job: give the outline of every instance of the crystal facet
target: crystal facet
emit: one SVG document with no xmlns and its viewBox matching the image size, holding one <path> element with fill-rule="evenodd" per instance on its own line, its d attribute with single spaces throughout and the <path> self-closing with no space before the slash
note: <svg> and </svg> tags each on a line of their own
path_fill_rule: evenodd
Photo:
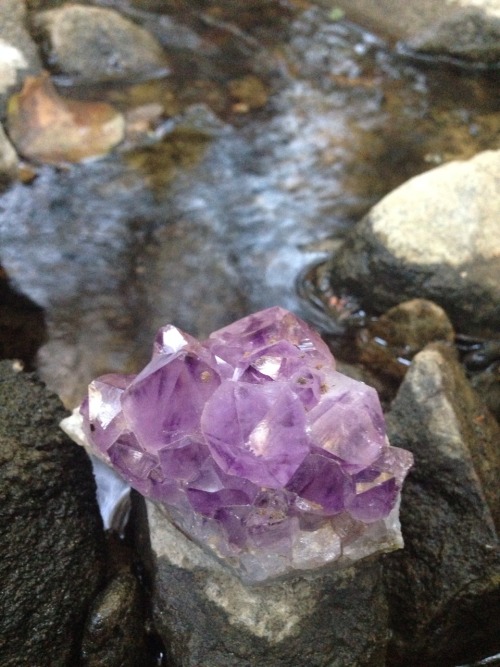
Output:
<svg viewBox="0 0 500 667">
<path fill-rule="evenodd" d="M 277 307 L 248 316 L 214 333 L 202 343 L 169 324 L 156 334 L 151 362 L 136 376 L 107 375 L 93 381 L 81 408 L 86 434 L 93 452 L 115 468 L 135 488 L 148 497 L 163 504 L 166 514 L 179 528 L 232 567 L 243 580 L 256 583 L 291 572 L 334 563 L 342 565 L 378 551 L 385 551 L 402 546 L 398 517 L 400 490 L 413 458 L 409 452 L 388 445 L 381 407 L 375 390 L 336 371 L 334 359 L 320 336 L 294 315 Z"/>
</svg>

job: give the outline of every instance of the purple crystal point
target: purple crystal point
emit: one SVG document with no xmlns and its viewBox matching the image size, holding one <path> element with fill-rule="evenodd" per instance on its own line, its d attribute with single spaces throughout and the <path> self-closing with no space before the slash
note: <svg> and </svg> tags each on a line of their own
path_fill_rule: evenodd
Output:
<svg viewBox="0 0 500 667">
<path fill-rule="evenodd" d="M 121 398 L 123 414 L 127 423 L 145 449 L 149 451 L 155 451 L 184 437 L 198 434 L 200 429 L 200 418 L 205 404 L 220 383 L 220 377 L 215 361 L 208 352 L 198 343 L 181 348 L 177 353 L 155 356 L 145 368 L 129 385 Z"/>
<path fill-rule="evenodd" d="M 335 371 L 331 373 L 325 373 L 323 388 L 324 393 L 321 402 L 309 412 L 308 417 L 312 438 L 317 445 L 340 458 L 347 464 L 363 467 L 370 464 L 379 456 L 385 443 L 385 424 L 379 400 L 375 389 Z"/>
<path fill-rule="evenodd" d="M 258 484 L 272 488 L 280 488 L 286 484 L 306 455 L 310 447 L 306 429 L 306 417 L 303 405 L 285 383 L 270 383 L 258 385 L 225 381 L 216 391 L 205 406 L 201 421 L 202 431 L 214 459 L 226 473 L 246 478 Z"/>
<path fill-rule="evenodd" d="M 375 390 L 335 371 L 335 362 L 325 343 L 305 322 L 277 306 L 249 316 L 211 334 L 207 341 L 200 342 L 170 324 L 159 330 L 154 342 L 151 362 L 136 376 L 107 375 L 93 381 L 80 411 L 92 450 L 112 465 L 141 493 L 164 504 L 167 515 L 187 534 L 228 562 L 245 581 L 256 582 L 295 570 L 321 566 L 334 561 L 343 564 L 372 553 L 401 546 L 397 508 L 403 479 L 412 463 L 411 453 L 388 445 L 381 407 Z"/>
<path fill-rule="evenodd" d="M 236 380 L 249 367 L 253 365 L 273 380 L 278 368 L 287 361 L 287 353 L 292 354 L 294 358 L 300 358 L 308 365 L 313 364 L 332 366 L 334 360 L 328 348 L 317 333 L 312 330 L 307 324 L 289 312 L 279 307 L 273 307 L 246 317 L 211 334 L 206 344 L 216 356 L 228 363 L 236 372 Z M 278 344 L 288 349 L 280 350 Z"/>
<path fill-rule="evenodd" d="M 351 476 L 342 468 L 341 461 L 330 456 L 320 448 L 314 448 L 305 459 L 288 484 L 287 489 L 294 492 L 300 497 L 307 500 L 316 505 L 317 511 L 326 515 L 339 513 L 345 509 L 346 499 L 352 494 L 354 485 Z M 310 508 L 314 511 L 314 505 Z"/>
<path fill-rule="evenodd" d="M 90 383 L 87 397 L 83 402 L 80 409 L 84 419 L 84 426 L 88 437 L 102 453 L 106 452 L 126 428 L 126 424 L 121 409 L 121 397 L 125 389 L 135 376 L 127 375 L 109 374 L 100 377 Z"/>
</svg>

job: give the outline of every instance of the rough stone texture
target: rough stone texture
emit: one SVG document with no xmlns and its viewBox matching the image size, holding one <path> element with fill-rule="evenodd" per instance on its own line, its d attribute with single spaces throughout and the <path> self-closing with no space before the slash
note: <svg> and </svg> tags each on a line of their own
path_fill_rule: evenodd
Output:
<svg viewBox="0 0 500 667">
<path fill-rule="evenodd" d="M 40 36 L 47 61 L 51 68 L 61 73 L 92 81 L 119 79 L 136 75 L 152 75 L 167 72 L 167 63 L 162 48 L 152 35 L 139 26 L 118 14 L 115 10 L 73 4 L 69 4 L 59 8 L 40 12 L 33 17 L 34 28 Z"/>
<path fill-rule="evenodd" d="M 267 586 L 246 587 L 225 568 L 186 538 L 166 520 L 160 510 L 147 500 L 150 542 L 145 547 L 153 578 L 153 612 L 157 630 L 170 651 L 171 665 L 186 667 L 304 667 L 372 667 L 385 665 L 385 649 L 387 638 L 387 622 L 386 603 L 380 583 L 380 563 L 375 560 L 365 561 L 357 567 L 334 573 L 323 570 L 305 577 L 295 577 Z"/>
<path fill-rule="evenodd" d="M 483 371 L 473 375 L 470 379 L 471 383 L 475 390 L 500 424 L 500 361 L 496 361 L 489 366 Z"/>
<path fill-rule="evenodd" d="M 473 63 L 495 63 L 500 57 L 500 0 L 421 0 L 417 3 L 405 3 L 398 0 L 380 0 L 376 2 L 369 0 L 318 0 L 319 4 L 328 7 L 339 7 L 345 10 L 348 17 L 399 40 L 403 48 L 410 48 L 426 54 L 449 56 Z"/>
<path fill-rule="evenodd" d="M 125 132 L 125 123 L 122 114 L 109 104 L 64 98 L 59 95 L 48 74 L 44 73 L 41 77 L 27 77 L 21 91 L 10 98 L 7 108 L 7 126 L 10 138 L 21 155 L 32 161 L 53 164 L 82 161 L 103 156 L 123 140 Z"/>
<path fill-rule="evenodd" d="M 4 183 L 9 182 L 15 175 L 17 171 L 18 161 L 17 153 L 5 134 L 2 126 L 0 123 L 0 186 Z"/>
<path fill-rule="evenodd" d="M 65 413 L 57 397 L 47 391 L 33 375 L 14 373 L 11 362 L 0 362 L 0 554 L 0 663 L 2 667 L 51 665 L 55 667 L 74 664 L 80 647 L 82 626 L 90 605 L 102 581 L 104 558 L 104 537 L 95 497 L 95 486 L 89 462 L 84 450 L 73 444 L 58 428 L 58 423 Z"/>
<path fill-rule="evenodd" d="M 359 331 L 356 341 L 359 349 L 359 361 L 382 378 L 399 383 L 406 373 L 410 359 L 432 341 L 444 341 L 453 342 L 455 336 L 452 324 L 443 309 L 433 302 L 423 299 L 414 299 L 402 303 L 390 309 L 380 317 L 370 322 L 367 328 Z"/>
<path fill-rule="evenodd" d="M 33 41 L 25 26 L 26 20 L 26 8 L 24 3 L 17 0 L 0 0 L 0 113 L 3 114 L 8 97 L 14 89 L 20 85 L 25 75 L 39 73 L 41 65 L 35 43 Z"/>
<path fill-rule="evenodd" d="M 360 295 L 367 307 L 384 310 L 405 298 L 424 297 L 433 300 L 446 310 L 459 333 L 492 334 L 500 325 L 500 218 L 497 213 L 500 207 L 500 151 L 484 151 L 470 160 L 449 163 L 411 179 L 382 199 L 352 231 L 341 248 L 331 260 L 331 277 L 334 288 L 344 287 Z"/>
<path fill-rule="evenodd" d="M 401 512 L 405 551 L 385 557 L 385 569 L 394 637 L 389 650 L 389 665 L 409 667 L 450 667 L 500 652 L 500 559 L 498 535 L 495 528 L 500 522 L 499 451 L 500 433 L 497 424 L 484 408 L 470 387 L 451 350 L 442 344 L 432 344 L 416 356 L 395 400 L 388 421 L 392 441 L 413 451 L 416 462 L 404 489 Z"/>
<path fill-rule="evenodd" d="M 497 10 L 492 12 L 465 2 L 463 8 L 457 3 L 449 14 L 441 17 L 434 23 L 421 32 L 413 35 L 407 40 L 405 45 L 413 50 L 432 55 L 450 55 L 451 57 L 475 62 L 498 63 L 500 56 L 500 3 L 496 2 Z"/>
<path fill-rule="evenodd" d="M 82 643 L 82 664 L 86 667 L 135 667 L 140 664 L 141 655 L 145 652 L 142 639 L 144 635 L 144 615 L 142 609 L 142 601 L 137 580 L 130 572 L 121 572 L 113 578 L 106 588 L 96 599 L 89 615 Z"/>
</svg>

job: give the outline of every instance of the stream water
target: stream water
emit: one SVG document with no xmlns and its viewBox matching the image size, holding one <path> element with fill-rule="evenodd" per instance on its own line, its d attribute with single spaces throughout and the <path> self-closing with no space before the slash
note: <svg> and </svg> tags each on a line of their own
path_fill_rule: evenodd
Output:
<svg viewBox="0 0 500 667">
<path fill-rule="evenodd" d="M 109 86 L 78 87 L 71 81 L 55 78 L 63 95 L 110 101 L 123 111 L 154 102 L 162 107 L 162 122 L 141 145 L 128 143 L 102 160 L 59 168 L 40 165 L 32 182 L 14 184 L 0 196 L 0 263 L 9 286 L 7 336 L 17 327 L 21 358 L 42 343 L 36 363 L 44 379 L 70 406 L 80 400 L 89 379 L 108 370 L 135 371 L 147 358 L 154 329 L 168 321 L 200 336 L 246 313 L 278 303 L 308 317 L 308 308 L 297 294 L 296 279 L 309 264 L 327 256 L 344 232 L 387 192 L 411 176 L 453 158 L 466 158 L 483 149 L 498 147 L 499 114 L 494 88 L 495 72 L 475 72 L 411 61 L 395 54 L 386 43 L 355 25 L 330 19 L 327 11 L 307 2 L 249 2 L 247 10 L 235 12 L 230 3 L 144 2 L 124 2 L 111 2 L 153 31 L 166 47 L 171 61 L 171 74 L 162 79 Z M 14 296 L 24 294 L 22 308 Z M 22 338 L 30 335 L 31 348 Z"/>
</svg>

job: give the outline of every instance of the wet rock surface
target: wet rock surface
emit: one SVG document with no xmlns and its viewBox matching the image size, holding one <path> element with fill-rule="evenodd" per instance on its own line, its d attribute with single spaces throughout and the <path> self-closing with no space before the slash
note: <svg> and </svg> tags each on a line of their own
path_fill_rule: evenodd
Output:
<svg viewBox="0 0 500 667">
<path fill-rule="evenodd" d="M 14 148 L 5 134 L 2 124 L 0 127 L 0 188 L 13 179 L 17 172 L 18 162 L 17 154 Z"/>
<path fill-rule="evenodd" d="M 441 17 L 435 23 L 431 24 L 419 33 L 412 35 L 406 42 L 407 47 L 420 53 L 446 56 L 476 63 L 498 64 L 500 57 L 500 5 L 497 1 L 495 10 L 489 11 L 487 6 L 476 5 L 466 2 L 456 3 L 449 15 Z"/>
<path fill-rule="evenodd" d="M 450 349 L 440 344 L 432 344 L 416 356 L 388 415 L 389 433 L 393 444 L 406 447 L 415 454 L 415 466 L 408 479 L 403 494 L 401 517 L 405 546 L 403 551 L 385 557 L 385 574 L 388 590 L 391 623 L 394 633 L 388 654 L 388 665 L 405 665 L 454 666 L 499 652 L 498 623 L 500 607 L 500 555 L 498 539 L 500 501 L 498 478 L 500 464 L 498 445 L 500 435 L 498 425 L 475 395 Z"/>
<path fill-rule="evenodd" d="M 0 201 L 0 259 L 14 286 L 46 311 L 48 340 L 38 356 L 41 376 L 72 407 L 79 402 L 90 379 L 107 371 L 134 372 L 145 362 L 154 331 L 168 320 L 201 337 L 247 313 L 277 304 L 301 314 L 305 305 L 296 297 L 295 282 L 300 271 L 311 262 L 326 257 L 332 238 L 340 236 L 391 188 L 437 161 L 468 156 L 497 141 L 495 103 L 486 93 L 490 79 L 460 78 L 441 70 L 437 79 L 415 66 L 398 60 L 382 41 L 354 26 L 333 21 L 317 7 L 295 9 L 268 2 L 243 9 L 224 2 L 215 13 L 181 3 L 150 7 L 143 2 L 138 20 L 155 30 L 173 66 L 170 78 L 113 86 L 90 85 L 57 90 L 61 96 L 110 102 L 123 114 L 154 103 L 159 129 L 146 129 L 142 145 L 121 145 L 105 159 L 63 169 L 36 167 L 29 183 L 15 183 Z M 172 24 L 179 41 L 171 47 Z"/>
<path fill-rule="evenodd" d="M 142 595 L 136 577 L 130 572 L 123 570 L 113 577 L 105 589 L 98 595 L 93 604 L 88 617 L 82 643 L 82 666 L 89 667 L 135 667 L 141 663 L 141 656 L 144 661 L 144 619 Z"/>
<path fill-rule="evenodd" d="M 66 100 L 59 96 L 48 74 L 44 73 L 41 77 L 27 77 L 22 90 L 11 98 L 8 105 L 7 124 L 10 137 L 18 150 L 25 158 L 49 164 L 63 164 L 69 162 L 76 162 L 104 155 L 121 142 L 125 135 L 124 118 L 109 104 L 71 100 Z"/>
<path fill-rule="evenodd" d="M 343 287 L 362 295 L 363 302 L 371 309 L 384 309 L 407 297 L 424 296 L 433 300 L 446 310 L 459 333 L 493 333 L 500 324 L 499 257 L 500 221 L 496 212 L 498 205 L 498 180 L 500 172 L 500 151 L 487 151 L 468 161 L 450 163 L 412 179 L 383 198 L 351 232 L 331 263 L 332 283 L 339 288 Z"/>
<path fill-rule="evenodd" d="M 3 115 L 8 97 L 21 84 L 24 77 L 28 74 L 37 74 L 41 68 L 41 62 L 34 42 L 26 26 L 27 20 L 27 13 L 25 3 L 17 0 L 3 0 L 0 6 L 0 111 Z"/>
<path fill-rule="evenodd" d="M 423 0 L 417 5 L 390 0 L 374 3 L 364 0 L 340 0 L 336 2 L 329 0 L 320 0 L 321 4 L 329 7 L 333 5 L 344 9 L 349 17 L 389 34 L 395 39 L 400 40 L 400 47 L 425 54 L 431 54 L 476 64 L 497 63 L 500 57 L 499 45 L 500 31 L 500 5 L 497 0 L 452 0 L 444 3 L 439 0 Z"/>
<path fill-rule="evenodd" d="M 473 374 L 470 379 L 472 385 L 484 403 L 500 423 L 500 361 L 496 360 L 487 366 L 483 371 Z"/>
<path fill-rule="evenodd" d="M 451 322 L 443 309 L 433 302 L 423 299 L 414 299 L 394 306 L 379 317 L 369 322 L 367 327 L 359 331 L 356 337 L 356 344 L 358 349 L 357 361 L 382 381 L 378 388 L 383 397 L 391 385 L 397 389 L 405 375 L 413 357 L 428 344 L 434 341 L 446 341 L 450 343 L 454 342 L 455 334 Z"/>
<path fill-rule="evenodd" d="M 60 402 L 34 376 L 15 372 L 10 361 L 2 361 L 0 367 L 0 537 L 2 557 L 0 564 L 1 589 L 0 596 L 0 664 L 5 667 L 29 664 L 63 666 L 77 662 L 84 618 L 104 578 L 104 537 L 95 497 L 95 485 L 87 455 L 64 436 L 58 427 L 58 421 L 66 414 Z"/>
<path fill-rule="evenodd" d="M 156 627 L 167 648 L 172 665 L 215 667 L 295 667 L 299 664 L 322 667 L 334 664 L 340 667 L 384 667 L 387 639 L 387 611 L 381 578 L 380 562 L 366 561 L 358 566 L 335 573 L 318 572 L 308 577 L 295 577 L 267 586 L 246 587 L 224 567 L 172 527 L 161 512 L 147 501 L 148 529 L 143 529 L 153 582 L 153 613 Z"/>
<path fill-rule="evenodd" d="M 160 45 L 148 32 L 112 9 L 101 8 L 69 3 L 59 8 L 51 9 L 35 14 L 31 22 L 41 41 L 47 63 L 59 73 L 89 81 L 109 80 L 118 79 L 137 74 L 149 75 L 167 72 L 166 57 Z"/>
</svg>

